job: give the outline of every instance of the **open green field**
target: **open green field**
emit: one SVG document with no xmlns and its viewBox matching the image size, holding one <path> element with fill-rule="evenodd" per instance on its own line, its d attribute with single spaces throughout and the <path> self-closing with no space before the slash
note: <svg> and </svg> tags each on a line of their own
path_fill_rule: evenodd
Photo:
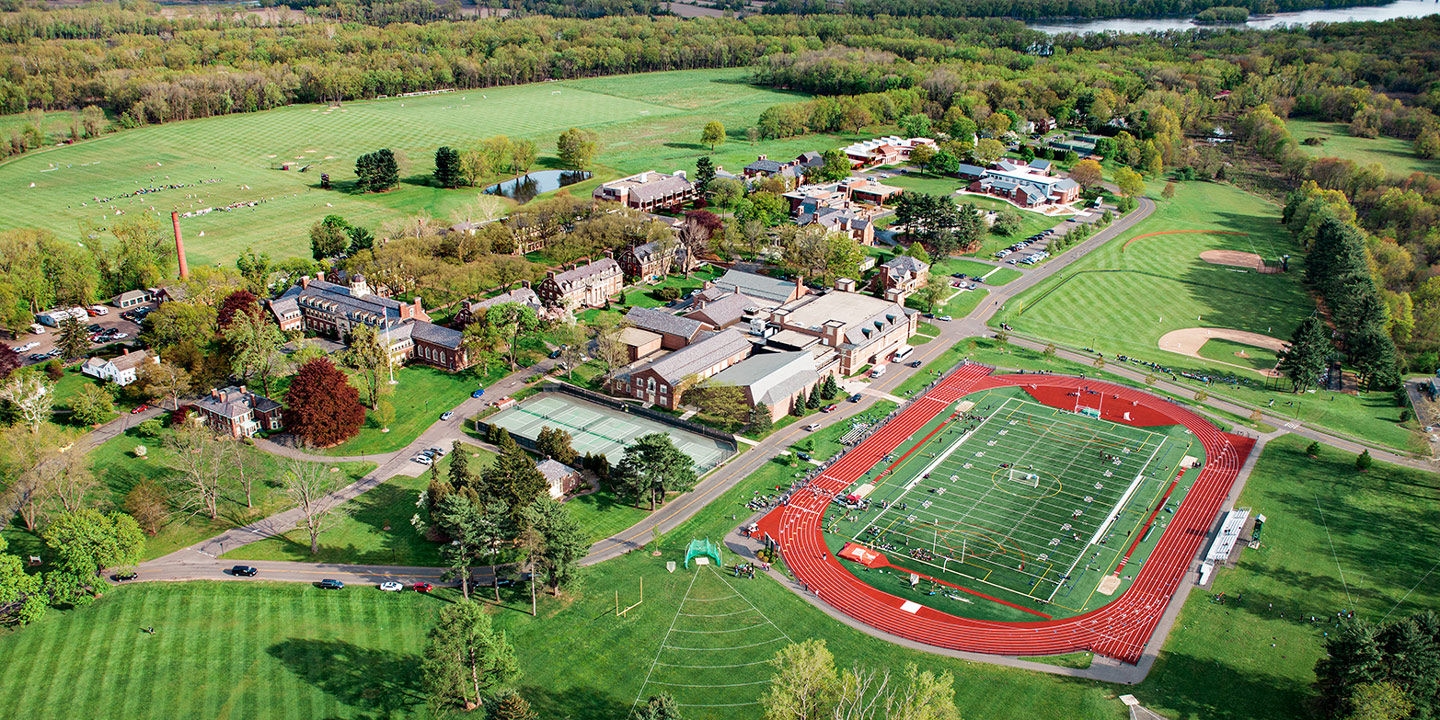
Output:
<svg viewBox="0 0 1440 720">
<path fill-rule="evenodd" d="M 279 560 L 311 562 L 422 566 L 442 566 L 438 544 L 427 539 L 411 525 L 411 518 L 419 511 L 417 504 L 430 479 L 430 469 L 415 477 L 397 475 L 336 509 L 330 527 L 321 534 L 318 554 L 310 555 L 308 532 L 298 528 L 284 535 L 249 544 L 222 555 L 226 559 L 251 560 Z M 464 445 L 462 451 L 470 454 L 470 472 L 479 472 L 495 460 L 495 453 L 470 445 Z M 442 475 L 447 477 L 454 454 L 449 452 L 438 464 Z"/>
<path fill-rule="evenodd" d="M 292 506 L 279 486 L 289 460 L 243 445 L 240 450 L 244 459 L 244 472 L 251 478 L 253 507 L 246 507 L 244 492 L 237 467 L 221 478 L 222 497 L 217 518 L 213 520 L 195 508 L 183 508 L 184 498 L 178 489 L 171 492 L 173 500 L 168 519 L 155 536 L 147 538 L 144 559 L 155 558 Z M 95 503 L 104 506 L 122 507 L 127 493 L 136 485 L 148 480 L 166 487 L 178 487 L 173 480 L 179 473 L 167 463 L 171 453 L 163 447 L 163 441 L 139 437 L 132 429 L 100 445 L 89 454 L 89 466 L 98 484 L 90 493 Z M 375 468 L 375 463 L 350 462 L 332 464 L 330 488 L 337 488 L 359 480 Z M 12 552 L 43 555 L 39 538 L 23 530 L 17 521 L 3 530 Z M 146 447 L 146 458 L 136 457 L 136 446 Z"/>
<path fill-rule="evenodd" d="M 845 144 L 851 137 L 811 136 L 750 146 L 743 133 L 767 106 L 804 96 L 745 85 L 746 68 L 643 74 L 348 103 L 341 106 L 303 105 L 122 131 L 74 145 L 33 152 L 0 165 L 0 187 L 11 200 L 0 209 L 0 228 L 31 226 L 48 228 L 67 238 L 83 223 L 103 228 L 124 214 L 186 212 L 253 200 L 260 204 L 231 212 L 216 212 L 182 220 L 191 264 L 229 263 L 249 246 L 277 258 L 308 255 L 308 228 L 315 220 L 332 213 L 372 228 L 382 221 L 421 212 L 443 219 L 476 196 L 478 188 L 446 190 L 428 184 L 437 146 L 462 146 L 496 133 L 535 140 L 541 155 L 535 169 L 555 166 L 554 137 L 571 126 L 591 128 L 602 138 L 596 178 L 568 190 L 585 194 L 602 178 L 648 169 L 693 171 L 695 160 L 709 150 L 697 144 L 701 125 L 714 118 L 726 124 L 732 138 L 713 154 L 716 164 L 737 171 L 760 153 L 780 157 Z M 356 156 L 385 146 L 402 152 L 411 162 L 399 188 L 385 194 L 348 194 Z M 109 201 L 137 190 L 169 184 L 186 186 Z M 319 190 L 321 172 L 341 186 L 332 192 Z M 283 162 L 295 163 L 289 171 L 278 169 Z"/>
<path fill-rule="evenodd" d="M 1357 616 L 1373 622 L 1407 615 L 1440 605 L 1440 575 L 1432 573 L 1436 543 L 1440 543 L 1440 485 L 1433 474 L 1376 463 L 1367 474 L 1354 470 L 1354 456 L 1323 447 L 1316 461 L 1303 454 L 1309 440 L 1286 435 L 1267 444 L 1237 504 L 1267 516 L 1258 550 L 1244 549 L 1237 569 L 1220 570 L 1211 591 L 1193 591 L 1149 678 L 1133 691 L 1148 707 L 1177 720 L 1289 720 L 1313 698 L 1314 665 L 1321 655 L 1325 632 L 1335 632 L 1336 612 L 1353 609 Z M 1210 601 L 1219 592 L 1227 596 L 1224 605 Z"/>
<path fill-rule="evenodd" d="M 1235 379 L 1235 384 L 1220 382 L 1196 388 L 1219 394 L 1404 451 L 1416 449 L 1416 433 L 1399 422 L 1400 409 L 1385 392 L 1351 394 L 1323 391 L 1300 396 L 1265 388 L 1261 377 L 1243 370 L 1159 350 L 1158 339 L 1168 331 L 1193 327 L 1229 327 L 1287 340 L 1297 324 L 1315 308 L 1302 286 L 1303 257 L 1278 222 L 1279 207 L 1227 185 L 1211 183 L 1178 184 L 1175 198 L 1159 203 L 1156 211 L 1143 222 L 1007 304 L 993 319 L 993 324 L 1008 323 L 1018 332 L 1075 347 L 1091 347 L 1111 357 L 1119 353 L 1164 365 L 1174 371 Z M 1212 248 L 1254 252 L 1268 259 L 1291 253 L 1290 273 L 1263 275 L 1199 261 L 1199 253 Z M 1142 238 L 1125 247 L 1126 240 L 1166 230 L 1210 230 L 1247 233 L 1241 236 L 1210 233 L 1161 235 Z"/>
<path fill-rule="evenodd" d="M 1310 137 L 1324 138 L 1322 145 L 1298 145 L 1303 152 L 1313 157 L 1334 157 L 1350 160 L 1362 166 L 1378 163 L 1383 166 L 1388 175 L 1404 177 L 1416 171 L 1440 175 L 1440 161 L 1420 158 L 1414 154 L 1411 142 L 1389 137 L 1365 138 L 1350 135 L 1347 124 L 1307 120 L 1291 119 L 1286 121 L 1287 127 L 1297 142 Z"/>
<path fill-rule="evenodd" d="M 426 429 L 439 420 L 440 414 L 455 407 L 482 383 L 478 382 L 473 371 L 450 372 L 417 363 L 395 370 L 397 383 L 388 398 L 395 408 L 395 418 L 386 432 L 374 422 L 368 419 L 356 436 L 334 447 L 323 450 L 324 454 L 336 456 L 354 456 L 396 451 L 405 448 Z M 458 415 L 448 422 L 458 424 L 466 420 Z M 499 375 L 509 374 L 496 370 Z M 365 390 L 361 389 L 362 401 Z"/>
</svg>

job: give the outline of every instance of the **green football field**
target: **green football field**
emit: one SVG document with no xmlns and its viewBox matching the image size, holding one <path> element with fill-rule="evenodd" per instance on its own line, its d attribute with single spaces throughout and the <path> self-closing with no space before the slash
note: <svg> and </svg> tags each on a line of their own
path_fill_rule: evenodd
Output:
<svg viewBox="0 0 1440 720">
<path fill-rule="evenodd" d="M 956 413 L 933 420 L 893 451 L 900 464 L 881 463 L 850 490 L 869 501 L 864 511 L 834 506 L 826 513 L 826 533 L 833 552 L 849 541 L 887 553 L 891 563 L 923 578 L 916 583 L 904 573 L 841 563 L 860 579 L 888 592 L 961 616 L 1009 620 L 1035 620 L 1037 616 L 1014 605 L 1057 618 L 1092 610 L 1114 598 L 1094 593 L 1100 579 L 1112 572 L 1139 532 L 1144 538 L 1127 565 L 1131 572 L 1142 565 L 1197 473 L 1187 472 L 1167 499 L 1165 493 L 1184 455 L 1203 461 L 1203 452 L 1182 427 L 1138 428 L 1071 413 L 1034 402 L 1021 389 L 1005 388 L 965 397 Z M 1009 605 L 990 602 L 956 590 L 946 584 L 993 595 Z M 1145 523 L 1163 498 L 1164 510 L 1149 529 Z M 1122 575 L 1121 591 L 1134 572 Z"/>
<path fill-rule="evenodd" d="M 737 171 L 761 152 L 776 157 L 840 145 L 848 138 L 815 136 L 750 146 L 743 133 L 767 106 L 804 97 L 745 84 L 746 68 L 655 73 L 453 92 L 421 97 L 348 102 L 338 106 L 304 105 L 153 126 L 110 134 L 91 141 L 31 153 L 0 164 L 0 191 L 10 200 L 0 210 L 0 228 L 41 226 L 65 237 L 104 228 L 122 217 L 148 212 L 167 220 L 172 209 L 183 213 L 244 203 L 243 207 L 183 219 L 182 225 L 191 264 L 229 263 L 249 246 L 277 257 L 308 255 L 308 227 L 332 212 L 371 229 L 383 221 L 423 212 L 442 220 L 477 196 L 477 188 L 446 190 L 429 185 L 435 149 L 441 145 L 462 146 L 497 133 L 536 141 L 540 156 L 535 169 L 555 166 L 554 143 L 558 133 L 574 125 L 596 131 L 602 144 L 597 169 L 600 179 L 645 170 L 693 170 L 697 158 L 711 150 L 698 144 L 700 128 L 714 118 L 728 126 L 730 139 L 713 154 L 716 164 Z M 383 194 L 357 195 L 342 191 L 352 179 L 356 156 L 384 147 L 402 152 L 410 161 L 399 188 Z M 320 173 L 328 173 L 342 190 L 320 191 Z M 572 192 L 588 192 L 599 179 L 573 187 Z"/>
</svg>

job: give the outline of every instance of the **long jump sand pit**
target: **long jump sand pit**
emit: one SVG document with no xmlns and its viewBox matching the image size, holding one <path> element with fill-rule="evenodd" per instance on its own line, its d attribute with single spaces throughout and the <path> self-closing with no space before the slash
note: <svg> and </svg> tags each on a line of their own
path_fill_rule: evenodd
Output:
<svg viewBox="0 0 1440 720">
<path fill-rule="evenodd" d="M 1257 333 L 1226 328 L 1185 328 L 1168 332 L 1158 340 L 1158 347 L 1163 350 L 1213 362 L 1213 358 L 1203 357 L 1199 352 L 1206 342 L 1213 339 L 1219 339 L 1269 350 L 1278 354 L 1287 347 L 1287 343 L 1276 338 Z M 1265 375 L 1271 372 L 1258 371 Z"/>
<path fill-rule="evenodd" d="M 1199 258 L 1206 263 L 1244 268 L 1261 272 L 1265 272 L 1265 265 L 1262 258 L 1256 253 L 1231 250 L 1207 250 L 1200 253 Z"/>
</svg>

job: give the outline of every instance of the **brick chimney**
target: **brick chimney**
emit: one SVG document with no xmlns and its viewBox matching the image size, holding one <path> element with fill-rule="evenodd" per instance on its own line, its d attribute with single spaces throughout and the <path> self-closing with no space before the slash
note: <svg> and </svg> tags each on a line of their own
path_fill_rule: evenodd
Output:
<svg viewBox="0 0 1440 720">
<path fill-rule="evenodd" d="M 211 399 L 220 400 L 220 394 L 218 389 L 212 387 L 210 392 Z"/>
<path fill-rule="evenodd" d="M 311 279 L 308 275 L 300 276 L 300 284 L 302 289 L 306 289 Z"/>
<path fill-rule="evenodd" d="M 172 210 L 172 222 L 176 249 L 178 261 L 179 277 L 183 280 L 188 279 L 188 265 L 179 222 L 178 212 Z"/>
<path fill-rule="evenodd" d="M 798 274 L 795 280 L 796 296 L 805 295 L 804 277 L 803 274 Z"/>
</svg>

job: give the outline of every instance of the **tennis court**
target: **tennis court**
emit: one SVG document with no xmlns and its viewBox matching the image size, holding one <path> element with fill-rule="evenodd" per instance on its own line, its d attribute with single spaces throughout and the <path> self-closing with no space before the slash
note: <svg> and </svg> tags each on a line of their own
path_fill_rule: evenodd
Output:
<svg viewBox="0 0 1440 720">
<path fill-rule="evenodd" d="M 834 505 L 825 518 L 830 534 L 886 553 L 894 563 L 920 574 L 988 592 L 1009 591 L 1028 604 L 1070 606 L 1079 611 L 1112 559 L 1170 483 L 1181 460 L 1191 447 L 1183 427 L 1133 427 L 1048 407 L 1007 388 L 969 396 L 896 448 L 895 455 L 911 453 L 887 473 L 890 462 L 880 464 L 850 490 L 865 495 L 869 505 L 866 512 Z"/>
<path fill-rule="evenodd" d="M 543 427 L 558 427 L 570 433 L 573 439 L 572 445 L 578 454 L 596 453 L 605 455 L 613 465 L 623 458 L 625 448 L 636 437 L 657 432 L 667 434 L 678 449 L 690 456 L 695 462 L 697 471 L 703 472 L 717 465 L 734 452 L 719 441 L 641 416 L 613 409 L 570 396 L 556 393 L 542 393 L 492 416 L 488 422 L 504 428 L 513 435 L 535 440 Z"/>
</svg>

